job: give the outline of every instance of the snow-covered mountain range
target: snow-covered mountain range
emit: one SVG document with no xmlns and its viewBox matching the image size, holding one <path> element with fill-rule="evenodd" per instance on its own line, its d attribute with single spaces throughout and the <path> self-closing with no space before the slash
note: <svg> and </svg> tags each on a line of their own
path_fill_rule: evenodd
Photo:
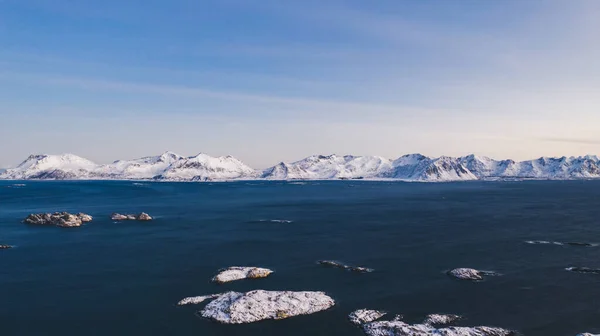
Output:
<svg viewBox="0 0 600 336">
<path fill-rule="evenodd" d="M 404 155 L 394 160 L 376 156 L 362 156 L 314 155 L 296 162 L 286 163 L 282 162 L 265 170 L 255 170 L 232 156 L 212 157 L 203 153 L 187 158 L 171 152 L 166 152 L 160 155 L 125 161 L 121 160 L 108 164 L 99 164 L 72 154 L 54 155 L 32 155 L 15 168 L 0 172 L 0 179 L 20 180 L 35 179 L 80 179 L 146 180 L 183 181 L 205 181 L 247 179 L 288 180 L 293 179 L 390 179 L 430 182 L 499 179 L 581 179 L 600 178 L 600 159 L 595 156 L 548 158 L 544 157 L 533 160 L 517 162 L 510 160 L 495 160 L 482 156 L 470 155 L 458 158 L 445 156 L 432 158 L 417 154 Z"/>
</svg>

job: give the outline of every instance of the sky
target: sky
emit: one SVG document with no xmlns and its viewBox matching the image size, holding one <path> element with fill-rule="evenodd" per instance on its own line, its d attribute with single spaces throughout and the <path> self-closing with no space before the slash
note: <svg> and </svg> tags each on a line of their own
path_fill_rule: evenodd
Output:
<svg viewBox="0 0 600 336">
<path fill-rule="evenodd" d="M 31 154 L 73 153 L 100 163 L 159 154 L 168 150 L 187 156 L 199 153 L 234 156 L 256 168 L 264 168 L 282 161 L 294 161 L 313 154 L 381 155 L 392 159 L 411 152 L 432 156 L 477 154 L 499 159 L 510 158 L 522 160 L 545 156 L 600 154 L 600 0 L 415 1 L 403 0 L 58 0 L 0 0 L 0 167 L 15 166 Z"/>
</svg>

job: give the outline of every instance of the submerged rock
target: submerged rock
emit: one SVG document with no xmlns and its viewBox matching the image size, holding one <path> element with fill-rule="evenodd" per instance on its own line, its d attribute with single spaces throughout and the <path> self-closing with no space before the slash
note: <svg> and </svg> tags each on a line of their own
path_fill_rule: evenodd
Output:
<svg viewBox="0 0 600 336">
<path fill-rule="evenodd" d="M 31 214 L 25 218 L 24 222 L 28 224 L 37 225 L 53 225 L 61 227 L 77 227 L 81 226 L 83 222 L 88 222 L 92 221 L 92 216 L 83 213 L 75 214 L 71 214 L 67 212 L 56 212 L 54 213 L 49 213 Z"/>
<path fill-rule="evenodd" d="M 247 293 L 231 292 L 225 293 L 208 304 L 199 314 L 203 317 L 212 319 L 225 324 L 237 324 L 250 323 L 268 319 L 277 320 L 300 315 L 307 315 L 326 310 L 332 307 L 335 303 L 333 299 L 322 292 L 307 292 L 273 291 L 256 290 Z"/>
<path fill-rule="evenodd" d="M 597 244 L 582 242 L 567 242 L 563 244 L 565 244 L 570 246 L 581 247 L 593 247 L 597 246 Z"/>
<path fill-rule="evenodd" d="M 289 224 L 294 222 L 292 220 L 280 219 L 261 219 L 256 222 L 263 222 L 278 223 L 282 223 Z"/>
<path fill-rule="evenodd" d="M 9 245 L 8 245 L 0 245 L 0 250 L 7 249 L 9 249 L 13 247 Z"/>
<path fill-rule="evenodd" d="M 222 283 L 245 279 L 253 279 L 264 278 L 270 275 L 273 271 L 269 269 L 256 267 L 231 267 L 221 270 L 212 280 L 213 282 Z"/>
<path fill-rule="evenodd" d="M 458 315 L 448 314 L 429 314 L 424 322 L 424 324 L 433 325 L 445 325 L 450 324 L 456 321 L 461 319 L 462 317 Z"/>
<path fill-rule="evenodd" d="M 517 335 L 512 331 L 500 328 L 480 326 L 481 327 L 451 327 L 438 329 L 428 324 L 417 324 L 411 325 L 401 321 L 381 321 L 365 324 L 363 327 L 364 332 L 369 336 L 430 336 L 434 335 L 447 336 L 508 336 Z"/>
<path fill-rule="evenodd" d="M 214 299 L 224 294 L 212 294 L 212 295 L 189 297 L 185 298 L 180 301 L 179 301 L 177 305 L 180 305 L 199 304 L 207 300 Z"/>
<path fill-rule="evenodd" d="M 524 242 L 528 244 L 539 245 L 563 245 L 563 244 L 559 242 L 555 242 L 539 240 L 537 241 L 526 241 Z"/>
<path fill-rule="evenodd" d="M 128 214 L 122 215 L 124 214 L 114 213 L 111 215 L 111 219 L 114 221 L 136 220 L 141 221 L 149 221 L 153 219 L 151 216 L 146 213 L 143 212 L 138 215 Z"/>
<path fill-rule="evenodd" d="M 381 311 L 364 309 L 360 309 L 350 313 L 348 317 L 351 322 L 356 325 L 361 325 L 367 323 L 372 322 L 379 319 L 387 314 L 387 312 Z"/>
<path fill-rule="evenodd" d="M 565 245 L 577 247 L 595 247 L 599 245 L 595 243 L 579 242 L 567 242 L 547 241 L 527 241 L 524 243 L 537 245 L 541 244 L 548 245 L 557 245 L 561 246 Z"/>
<path fill-rule="evenodd" d="M 468 280 L 477 281 L 483 280 L 484 276 L 497 276 L 501 274 L 489 271 L 484 271 L 468 268 L 458 268 L 452 270 L 448 272 L 449 275 L 458 279 L 464 280 Z"/>
<path fill-rule="evenodd" d="M 565 270 L 572 272 L 587 274 L 600 274 L 600 269 L 597 269 L 585 267 L 569 267 Z"/>
<path fill-rule="evenodd" d="M 329 267 L 344 269 L 350 271 L 360 273 L 369 273 L 374 271 L 374 270 L 370 268 L 353 266 L 347 265 L 341 262 L 329 260 L 321 260 L 317 262 L 317 263 L 324 266 Z"/>
</svg>

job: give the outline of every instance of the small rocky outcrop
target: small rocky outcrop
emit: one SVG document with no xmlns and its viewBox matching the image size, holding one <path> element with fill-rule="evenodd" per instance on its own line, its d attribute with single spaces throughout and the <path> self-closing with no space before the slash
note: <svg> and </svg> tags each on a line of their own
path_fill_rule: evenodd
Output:
<svg viewBox="0 0 600 336">
<path fill-rule="evenodd" d="M 150 221 L 154 219 L 148 214 L 143 212 L 142 212 L 137 216 L 137 220 L 140 221 Z"/>
<path fill-rule="evenodd" d="M 363 330 L 367 336 L 429 336 L 433 335 L 456 336 L 512 336 L 517 335 L 516 332 L 500 328 L 482 326 L 476 327 L 451 327 L 438 329 L 428 324 L 410 324 L 400 321 L 379 321 L 363 325 Z"/>
<path fill-rule="evenodd" d="M 235 266 L 220 270 L 220 273 L 215 276 L 211 281 L 218 283 L 224 283 L 238 280 L 247 279 L 255 279 L 264 278 L 268 276 L 274 272 L 270 269 L 255 267 L 239 267 Z"/>
<path fill-rule="evenodd" d="M 83 213 L 73 214 L 66 212 L 57 212 L 53 213 L 49 213 L 31 214 L 25 218 L 24 223 L 34 225 L 52 225 L 60 227 L 64 227 L 68 228 L 73 227 L 77 227 L 81 226 L 85 222 L 89 222 L 93 220 L 92 216 Z"/>
<path fill-rule="evenodd" d="M 600 269 L 591 268 L 585 267 L 570 267 L 566 268 L 567 271 L 585 274 L 600 274 Z"/>
<path fill-rule="evenodd" d="M 484 276 L 499 276 L 500 274 L 495 272 L 489 271 L 484 271 L 468 268 L 459 268 L 448 271 L 448 275 L 458 279 L 463 280 L 480 281 L 484 279 Z"/>
<path fill-rule="evenodd" d="M 575 336 L 600 336 L 599 334 L 583 333 L 581 333 L 577 335 Z"/>
<path fill-rule="evenodd" d="M 335 302 L 333 299 L 322 292 L 309 292 L 275 291 L 255 290 L 246 293 L 232 292 L 225 293 L 208 304 L 199 314 L 203 317 L 208 318 L 224 324 L 238 324 L 251 323 L 263 320 L 278 320 L 301 315 L 307 315 L 326 310 L 334 306 Z"/>
<path fill-rule="evenodd" d="M 0 243 L 0 250 L 7 249 L 9 249 L 13 247 L 9 245 L 1 245 Z"/>
<path fill-rule="evenodd" d="M 335 268 L 345 269 L 346 270 L 359 273 L 369 273 L 374 271 L 373 269 L 364 267 L 352 266 L 345 264 L 341 262 L 330 260 L 321 260 L 317 262 L 317 263 L 323 266 Z"/>
<path fill-rule="evenodd" d="M 348 317 L 351 322 L 356 325 L 360 325 L 372 322 L 379 319 L 387 314 L 387 312 L 381 311 L 364 309 L 360 309 L 350 313 Z"/>
<path fill-rule="evenodd" d="M 93 219 L 93 217 L 87 214 L 82 213 L 78 213 L 77 215 L 81 220 L 81 221 L 85 223 L 86 222 L 91 222 Z"/>
<path fill-rule="evenodd" d="M 438 328 L 433 325 L 449 324 L 461 318 L 459 315 L 439 314 L 430 314 L 423 323 L 411 324 L 402 321 L 403 317 L 398 314 L 392 321 L 376 321 L 386 313 L 379 311 L 362 309 L 351 313 L 349 317 L 351 322 L 360 326 L 367 336 L 430 336 L 434 335 L 445 336 L 515 336 L 518 334 L 514 331 L 501 328 L 483 326 L 473 327 L 454 327 Z"/>
<path fill-rule="evenodd" d="M 141 213 L 137 215 L 129 214 L 122 215 L 124 214 L 114 213 L 111 215 L 111 219 L 114 221 L 139 220 L 137 221 L 150 221 L 154 219 L 151 216 L 144 212 Z"/>
<path fill-rule="evenodd" d="M 452 323 L 461 319 L 462 317 L 458 315 L 448 314 L 429 314 L 424 322 L 424 324 L 433 325 L 447 325 Z"/>
</svg>

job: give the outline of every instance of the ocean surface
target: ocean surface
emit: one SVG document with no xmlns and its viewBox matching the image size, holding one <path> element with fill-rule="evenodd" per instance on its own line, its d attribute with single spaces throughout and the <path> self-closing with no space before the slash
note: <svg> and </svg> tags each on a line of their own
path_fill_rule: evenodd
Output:
<svg viewBox="0 0 600 336">
<path fill-rule="evenodd" d="M 347 321 L 347 314 L 358 308 L 380 309 L 405 316 L 408 321 L 419 322 L 429 313 L 451 313 L 465 316 L 459 325 L 489 325 L 518 330 L 524 335 L 574 335 L 580 332 L 600 332 L 600 275 L 566 272 L 566 266 L 600 267 L 600 247 L 586 247 L 525 244 L 526 240 L 568 241 L 600 243 L 600 181 L 557 181 L 418 183 L 351 181 L 309 182 L 159 183 L 115 182 L 24 182 L 0 181 L 0 244 L 14 245 L 14 249 L 0 250 L 0 333 L 4 335 L 220 335 L 297 335 L 360 336 L 363 332 Z M 334 309 L 308 316 L 243 325 L 221 325 L 194 315 L 204 306 L 176 306 L 181 298 L 233 290 L 248 291 L 253 289 L 325 291 L 338 302 Z M 28 213 L 62 211 L 91 213 L 95 220 L 79 228 L 35 227 L 20 223 Z M 218 269 L 229 266 L 261 266 L 276 270 L 269 278 L 218 285 L 210 282 Z M 504 274 L 481 282 L 458 281 L 447 276 L 445 271 L 458 267 L 470 267 Z M 374 273 L 358 274 L 315 264 L 323 258 L 374 268 Z M 112 212 L 131 213 L 144 211 L 155 217 L 154 222 L 112 222 L 109 217 Z M 291 220 L 287 224 L 269 220 Z"/>
</svg>

